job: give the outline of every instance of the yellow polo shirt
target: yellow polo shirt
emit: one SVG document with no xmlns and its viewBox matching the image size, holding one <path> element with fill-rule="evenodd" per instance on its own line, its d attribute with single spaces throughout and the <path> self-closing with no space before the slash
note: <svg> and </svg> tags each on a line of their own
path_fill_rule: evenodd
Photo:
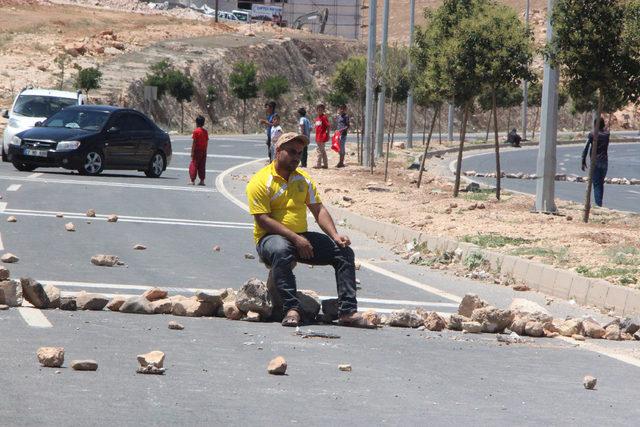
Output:
<svg viewBox="0 0 640 427">
<path fill-rule="evenodd" d="M 302 233 L 308 231 L 307 218 L 307 205 L 321 203 L 319 195 L 315 184 L 307 173 L 298 169 L 291 174 L 288 181 L 278 175 L 273 162 L 257 172 L 251 179 L 246 188 L 250 214 L 268 214 L 272 218 L 279 222 L 295 233 Z M 254 237 L 256 244 L 267 233 L 254 221 Z"/>
</svg>

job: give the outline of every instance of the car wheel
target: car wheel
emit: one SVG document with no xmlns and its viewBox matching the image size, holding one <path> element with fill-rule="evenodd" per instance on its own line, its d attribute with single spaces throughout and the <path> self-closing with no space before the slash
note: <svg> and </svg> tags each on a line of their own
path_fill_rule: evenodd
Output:
<svg viewBox="0 0 640 427">
<path fill-rule="evenodd" d="M 84 157 L 82 165 L 79 170 L 79 173 L 83 175 L 98 175 L 103 171 L 104 167 L 104 157 L 102 152 L 98 150 L 89 150 Z"/>
<path fill-rule="evenodd" d="M 12 162 L 13 166 L 19 171 L 27 172 L 31 172 L 37 168 L 37 166 L 30 164 L 18 162 Z"/>
<path fill-rule="evenodd" d="M 165 160 L 164 155 L 160 152 L 156 152 L 150 160 L 148 169 L 144 172 L 147 177 L 156 178 L 160 177 L 163 172 L 165 168 Z"/>
</svg>

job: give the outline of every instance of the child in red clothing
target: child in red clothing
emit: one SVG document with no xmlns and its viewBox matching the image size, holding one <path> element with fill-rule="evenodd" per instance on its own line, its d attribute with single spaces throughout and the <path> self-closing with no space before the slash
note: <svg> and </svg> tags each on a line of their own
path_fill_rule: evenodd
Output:
<svg viewBox="0 0 640 427">
<path fill-rule="evenodd" d="M 317 160 L 315 168 L 321 168 L 325 169 L 328 168 L 328 164 L 327 155 L 325 147 L 326 142 L 329 140 L 329 132 L 330 124 L 328 118 L 325 113 L 325 105 L 319 104 L 317 107 L 317 113 L 318 115 L 315 120 L 315 136 L 317 147 Z"/>
<path fill-rule="evenodd" d="M 196 125 L 197 127 L 193 132 L 192 136 L 193 142 L 191 150 L 191 158 L 192 160 L 189 167 L 189 173 L 191 181 L 189 185 L 195 185 L 196 174 L 200 180 L 198 185 L 204 186 L 208 143 L 209 138 L 207 130 L 203 128 L 205 121 L 204 116 L 198 116 L 196 119 Z"/>
</svg>

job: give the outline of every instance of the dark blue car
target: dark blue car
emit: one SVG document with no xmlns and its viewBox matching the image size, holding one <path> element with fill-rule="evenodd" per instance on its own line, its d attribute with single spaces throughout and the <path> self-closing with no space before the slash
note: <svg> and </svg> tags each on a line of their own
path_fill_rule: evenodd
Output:
<svg viewBox="0 0 640 427">
<path fill-rule="evenodd" d="M 17 134 L 10 142 L 8 158 L 19 171 L 32 171 L 38 167 L 60 167 L 72 170 L 76 170 L 85 175 L 97 175 L 106 169 L 133 170 L 143 171 L 149 177 L 159 177 L 170 163 L 172 151 L 169 135 L 162 130 L 143 114 L 135 110 L 110 106 L 83 105 L 65 108 L 35 127 Z"/>
</svg>

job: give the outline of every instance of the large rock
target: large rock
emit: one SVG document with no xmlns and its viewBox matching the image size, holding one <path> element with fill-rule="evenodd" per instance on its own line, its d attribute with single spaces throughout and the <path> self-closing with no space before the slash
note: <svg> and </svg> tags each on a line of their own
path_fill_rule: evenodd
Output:
<svg viewBox="0 0 640 427">
<path fill-rule="evenodd" d="M 287 368 L 287 362 L 283 357 L 279 356 L 270 361 L 268 365 L 268 373 L 274 375 L 285 375 Z"/>
<path fill-rule="evenodd" d="M 470 320 L 464 316 L 454 313 L 450 316 L 447 326 L 449 330 L 461 331 L 463 322 L 466 322 Z"/>
<path fill-rule="evenodd" d="M 545 336 L 544 328 L 542 323 L 537 321 L 528 321 L 525 326 L 525 335 L 533 337 L 541 337 Z"/>
<path fill-rule="evenodd" d="M 0 258 L 0 262 L 1 261 L 5 263 L 15 263 L 19 261 L 19 258 L 15 255 L 11 253 L 5 253 L 7 254 L 3 254 Z"/>
<path fill-rule="evenodd" d="M 127 298 L 124 298 L 126 297 L 119 295 L 115 295 L 109 302 L 106 306 L 107 309 L 111 311 L 119 311 L 122 306 L 125 302 Z"/>
<path fill-rule="evenodd" d="M 200 290 L 196 291 L 195 295 L 198 300 L 199 301 L 207 303 L 214 305 L 216 309 L 223 304 L 225 299 L 228 295 L 227 289 L 220 289 L 222 290 L 206 291 L 207 292 Z"/>
<path fill-rule="evenodd" d="M 143 368 L 149 365 L 152 365 L 158 368 L 163 368 L 164 358 L 165 360 L 165 354 L 161 351 L 156 350 L 145 354 L 138 355 L 137 358 L 139 365 Z"/>
<path fill-rule="evenodd" d="M 76 305 L 79 310 L 86 310 L 101 311 L 108 304 L 109 300 L 106 296 L 99 294 L 89 293 L 82 291 L 77 294 L 76 299 Z"/>
<path fill-rule="evenodd" d="M 157 300 L 150 303 L 154 314 L 172 314 L 173 304 L 169 298 L 164 298 L 166 299 Z"/>
<path fill-rule="evenodd" d="M 50 302 L 47 294 L 42 284 L 31 278 L 25 277 L 27 278 L 21 278 L 20 280 L 22 288 L 22 293 L 25 299 L 29 302 L 35 307 L 40 309 L 44 309 L 48 308 Z"/>
<path fill-rule="evenodd" d="M 483 327 L 480 323 L 473 321 L 465 321 L 464 323 L 463 321 L 461 327 L 462 331 L 469 333 L 478 333 L 482 332 Z"/>
<path fill-rule="evenodd" d="M 471 316 L 471 320 L 480 323 L 484 332 L 495 333 L 501 333 L 510 326 L 514 318 L 513 313 L 509 310 L 501 310 L 491 306 L 478 308 L 473 311 Z"/>
<path fill-rule="evenodd" d="M 59 308 L 61 299 L 61 293 L 59 289 L 52 285 L 48 284 L 44 286 L 44 290 L 48 298 L 49 302 L 46 308 Z"/>
<path fill-rule="evenodd" d="M 91 263 L 97 266 L 102 266 L 111 267 L 115 266 L 119 264 L 119 258 L 114 255 L 108 255 L 100 254 L 92 257 L 91 259 Z"/>
<path fill-rule="evenodd" d="M 135 296 L 126 299 L 119 309 L 119 312 L 125 313 L 138 314 L 154 314 L 154 308 L 152 305 L 152 303 L 143 296 Z"/>
<path fill-rule="evenodd" d="M 424 319 L 424 325 L 428 330 L 433 331 L 442 331 L 447 325 L 446 320 L 435 311 L 428 314 Z"/>
<path fill-rule="evenodd" d="M 165 290 L 160 288 L 155 288 L 149 289 L 142 294 L 142 297 L 146 298 L 149 301 L 154 301 L 162 299 L 167 298 L 168 294 L 169 293 Z"/>
<path fill-rule="evenodd" d="M 316 292 L 309 290 L 302 290 L 297 292 L 297 297 L 299 301 L 301 312 L 302 310 L 302 319 L 307 322 L 315 322 L 321 307 L 321 302 L 319 296 Z"/>
<path fill-rule="evenodd" d="M 339 315 L 339 304 L 337 298 L 332 298 L 328 299 L 321 300 L 322 318 L 322 322 L 330 323 L 338 319 Z"/>
<path fill-rule="evenodd" d="M 584 332 L 584 336 L 595 339 L 599 339 L 603 338 L 605 334 L 605 330 L 598 322 L 591 318 L 585 318 L 582 322 L 583 330 Z"/>
<path fill-rule="evenodd" d="M 244 312 L 254 311 L 255 312 L 260 313 L 263 318 L 266 319 L 270 317 L 272 313 L 273 307 L 272 301 L 266 284 L 260 280 L 254 278 L 247 281 L 238 292 L 236 299 L 236 304 L 239 309 Z"/>
<path fill-rule="evenodd" d="M 216 313 L 216 307 L 210 303 L 200 301 L 199 302 L 195 296 L 188 298 L 183 297 L 180 299 L 171 299 L 172 305 L 172 314 L 179 316 L 196 317 L 213 317 Z"/>
<path fill-rule="evenodd" d="M 526 299 L 520 298 L 514 298 L 511 303 L 508 309 L 512 311 L 516 316 L 520 314 L 542 314 L 547 316 L 551 316 L 550 312 L 546 309 L 538 304 L 532 301 Z"/>
<path fill-rule="evenodd" d="M 612 340 L 616 341 L 621 340 L 621 332 L 620 327 L 619 325 L 614 323 L 615 324 L 611 324 L 605 328 L 605 332 L 604 339 L 608 340 Z"/>
<path fill-rule="evenodd" d="M 65 356 L 64 348 L 60 347 L 42 347 L 37 350 L 37 356 L 38 360 L 42 366 L 47 367 L 61 367 L 64 362 L 64 354 Z"/>
<path fill-rule="evenodd" d="M 632 335 L 636 333 L 640 328 L 640 318 L 633 318 L 627 317 L 621 321 L 620 327 L 622 332 Z"/>
<path fill-rule="evenodd" d="M 98 363 L 94 360 L 74 360 L 71 362 L 71 366 L 73 370 L 82 371 L 96 371 L 98 368 Z"/>
<path fill-rule="evenodd" d="M 75 311 L 77 310 L 77 306 L 76 302 L 75 297 L 61 297 L 60 302 L 60 310 L 71 311 Z"/>
<path fill-rule="evenodd" d="M 423 320 L 421 316 L 415 311 L 406 310 L 405 308 L 401 310 L 393 311 L 390 315 L 389 324 L 390 326 L 401 327 L 416 328 L 423 325 Z"/>
<path fill-rule="evenodd" d="M 563 336 L 570 337 L 574 335 L 581 335 L 583 331 L 582 321 L 578 319 L 570 319 L 566 320 L 558 326 L 558 332 Z"/>
<path fill-rule="evenodd" d="M 20 282 L 16 280 L 6 280 L 1 282 L 0 283 L 0 304 L 4 304 L 13 307 L 22 306 L 23 297 L 22 286 Z"/>
<path fill-rule="evenodd" d="M 470 318 L 474 310 L 487 306 L 487 303 L 474 294 L 466 294 L 460 303 L 457 313 L 465 317 Z"/>
<path fill-rule="evenodd" d="M 0 281 L 4 281 L 9 280 L 10 276 L 10 272 L 6 267 L 2 266 L 0 266 Z"/>
</svg>

